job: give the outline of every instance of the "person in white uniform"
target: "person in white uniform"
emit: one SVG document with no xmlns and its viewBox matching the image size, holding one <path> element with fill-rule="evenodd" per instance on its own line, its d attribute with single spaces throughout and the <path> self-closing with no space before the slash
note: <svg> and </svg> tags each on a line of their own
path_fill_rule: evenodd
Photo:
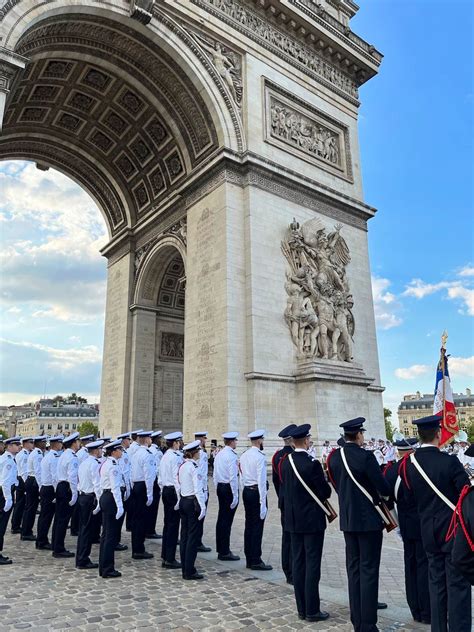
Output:
<svg viewBox="0 0 474 632">
<path fill-rule="evenodd" d="M 235 513 L 239 500 L 239 478 L 238 455 L 235 449 L 237 445 L 238 432 L 232 431 L 223 434 L 225 447 L 216 454 L 214 462 L 213 478 L 217 494 L 219 506 L 216 527 L 216 548 L 218 555 L 218 559 L 228 561 L 239 561 L 240 557 L 233 554 L 230 548 L 230 535 Z"/>
<path fill-rule="evenodd" d="M 245 511 L 244 546 L 247 567 L 253 570 L 268 571 L 272 570 L 272 566 L 265 564 L 262 559 L 262 541 L 264 524 L 267 513 L 267 494 L 268 486 L 267 477 L 266 460 L 263 450 L 263 439 L 265 432 L 262 428 L 247 434 L 252 446 L 240 456 L 240 462 L 241 477 L 243 488 L 243 499 Z"/>
<path fill-rule="evenodd" d="M 74 557 L 74 553 L 65 549 L 65 539 L 67 528 L 73 507 L 76 503 L 78 498 L 77 483 L 78 485 L 78 462 L 76 454 L 80 447 L 79 432 L 74 432 L 63 439 L 64 451 L 58 459 L 57 472 L 58 483 L 56 489 L 56 504 L 52 532 L 52 544 L 53 550 L 52 555 L 56 558 L 67 558 Z"/>
<path fill-rule="evenodd" d="M 41 485 L 41 463 L 46 445 L 46 435 L 34 436 L 34 449 L 29 453 L 27 463 L 27 478 L 25 484 L 25 505 L 21 527 L 21 540 L 26 541 L 36 541 L 33 531 L 37 511 L 39 503 L 39 492 Z"/>
<path fill-rule="evenodd" d="M 4 537 L 13 505 L 14 499 L 13 494 L 17 481 L 17 465 L 15 461 L 15 456 L 21 448 L 21 441 L 20 437 L 13 437 L 5 440 L 5 451 L 0 457 L 0 565 L 8 565 L 13 562 L 9 557 L 3 555 Z"/>
<path fill-rule="evenodd" d="M 33 437 L 26 437 L 22 439 L 22 447 L 15 457 L 18 473 L 18 485 L 15 491 L 15 501 L 12 515 L 11 526 L 11 533 L 16 534 L 21 534 L 21 526 L 25 505 L 26 498 L 25 493 L 25 483 L 28 475 L 27 466 L 28 457 L 34 446 Z"/>
<path fill-rule="evenodd" d="M 103 578 L 116 578 L 121 576 L 120 572 L 115 569 L 115 552 L 116 546 L 119 541 L 119 531 L 120 520 L 124 514 L 123 499 L 123 492 L 121 488 L 122 478 L 119 461 L 122 456 L 122 449 L 121 440 L 119 439 L 104 446 L 106 459 L 100 468 L 100 482 L 101 490 L 100 505 L 102 516 L 102 530 L 99 554 L 99 575 Z"/>
<path fill-rule="evenodd" d="M 128 549 L 127 545 L 121 543 L 121 537 L 123 524 L 126 518 L 127 530 L 131 530 L 131 520 L 129 517 L 132 510 L 130 496 L 131 498 L 131 461 L 129 453 L 129 449 L 131 444 L 131 432 L 127 432 L 119 435 L 116 437 L 121 441 L 122 451 L 122 456 L 118 462 L 122 475 L 121 490 L 125 489 L 123 496 L 124 515 L 121 517 L 119 527 L 119 541 L 115 549 L 117 551 L 124 551 Z"/>
<path fill-rule="evenodd" d="M 142 431 L 137 433 L 138 448 L 134 452 L 131 458 L 131 480 L 132 488 L 130 501 L 132 506 L 131 539 L 132 545 L 132 558 L 138 560 L 154 558 L 153 554 L 145 551 L 145 540 L 146 530 L 149 518 L 149 509 L 153 501 L 153 484 L 155 477 L 155 460 L 148 446 L 150 445 L 152 431 Z"/>
<path fill-rule="evenodd" d="M 206 449 L 207 431 L 199 431 L 194 433 L 195 439 L 200 441 L 199 463 L 199 467 L 202 479 L 206 505 L 206 514 L 209 499 L 208 482 L 208 455 Z M 199 523 L 201 534 L 197 552 L 211 552 L 212 548 L 203 544 L 202 540 L 205 517 Z"/>
<path fill-rule="evenodd" d="M 57 468 L 58 460 L 62 450 L 63 435 L 56 435 L 49 438 L 50 449 L 45 454 L 41 462 L 40 512 L 38 517 L 37 528 L 36 549 L 41 550 L 51 550 L 52 546 L 49 541 L 48 535 L 52 524 L 55 512 L 55 495 L 57 483 Z"/>
<path fill-rule="evenodd" d="M 78 470 L 78 504 L 79 528 L 76 553 L 76 568 L 81 569 L 93 569 L 98 568 L 98 564 L 91 561 L 90 556 L 92 545 L 92 517 L 100 512 L 100 498 L 101 494 L 100 477 L 99 469 L 101 464 L 99 459 L 101 455 L 101 449 L 104 444 L 104 440 L 100 440 L 87 443 L 88 456 L 80 464 Z"/>
<path fill-rule="evenodd" d="M 159 469 L 163 453 L 161 449 L 161 439 L 162 431 L 158 430 L 151 433 L 151 444 L 148 448 L 152 453 L 155 463 L 155 476 L 153 484 L 153 501 L 149 509 L 148 514 L 149 518 L 146 530 L 146 539 L 160 539 L 163 537 L 156 532 L 156 524 L 161 494 L 160 488 L 158 484 L 158 479 Z"/>
<path fill-rule="evenodd" d="M 201 470 L 199 464 L 201 448 L 200 440 L 196 440 L 183 447 L 185 461 L 180 465 L 178 475 L 180 487 L 180 495 L 179 508 L 181 520 L 180 553 L 183 580 L 198 580 L 204 577 L 196 570 L 195 563 L 202 531 L 200 526 L 206 514 L 206 509 L 204 487 Z"/>
<path fill-rule="evenodd" d="M 161 460 L 159 472 L 159 482 L 164 511 L 164 517 L 161 558 L 162 556 L 162 567 L 169 569 L 177 569 L 181 568 L 181 564 L 176 559 L 176 550 L 179 533 L 180 515 L 179 510 L 180 488 L 178 478 L 178 470 L 183 461 L 183 457 L 179 449 L 180 441 L 183 435 L 178 431 L 167 434 L 164 438 L 166 442 L 167 449 Z"/>
</svg>

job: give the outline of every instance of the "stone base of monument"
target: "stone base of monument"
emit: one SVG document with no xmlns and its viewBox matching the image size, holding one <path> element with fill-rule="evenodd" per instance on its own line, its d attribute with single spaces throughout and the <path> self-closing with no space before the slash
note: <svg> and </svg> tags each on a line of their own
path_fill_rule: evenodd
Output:
<svg viewBox="0 0 474 632">
<path fill-rule="evenodd" d="M 325 359 L 326 360 L 304 358 L 297 361 L 297 371 L 295 377 L 295 382 L 315 381 L 320 380 L 361 385 L 368 386 L 374 382 L 374 378 L 368 377 L 360 364 L 354 362 L 350 363 L 342 361 Z"/>
</svg>

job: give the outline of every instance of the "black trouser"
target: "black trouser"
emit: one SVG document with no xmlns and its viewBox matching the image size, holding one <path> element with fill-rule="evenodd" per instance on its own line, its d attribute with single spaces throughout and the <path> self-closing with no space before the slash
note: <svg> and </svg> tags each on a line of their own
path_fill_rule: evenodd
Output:
<svg viewBox="0 0 474 632">
<path fill-rule="evenodd" d="M 218 483 L 216 490 L 219 504 L 218 515 L 216 523 L 216 550 L 219 555 L 226 555 L 230 553 L 230 535 L 234 517 L 237 507 L 230 509 L 233 499 L 232 489 L 229 483 Z"/>
<path fill-rule="evenodd" d="M 265 521 L 260 518 L 260 495 L 257 485 L 250 487 L 244 487 L 242 496 L 245 510 L 244 547 L 245 554 L 247 565 L 255 565 L 261 563 L 262 548 L 261 548 L 264 524 Z"/>
<path fill-rule="evenodd" d="M 344 532 L 346 548 L 346 568 L 347 572 L 351 621 L 356 632 L 377 632 L 377 610 L 379 579 L 379 570 L 383 535 L 381 531 L 355 532 Z"/>
<path fill-rule="evenodd" d="M 130 496 L 126 501 L 124 499 L 126 488 L 121 488 L 122 495 L 122 499 L 124 510 L 123 516 L 119 519 L 118 524 L 118 543 L 122 542 L 121 541 L 121 537 L 122 529 L 125 519 L 128 521 L 128 516 L 131 515 L 131 500 Z M 131 525 L 130 528 L 131 531 Z"/>
<path fill-rule="evenodd" d="M 175 561 L 177 543 L 179 535 L 180 512 L 174 509 L 177 503 L 177 496 L 174 486 L 164 486 L 162 492 L 162 500 L 164 511 L 164 519 L 161 557 L 166 562 L 171 562 Z"/>
<path fill-rule="evenodd" d="M 96 543 L 100 540 L 102 521 L 102 516 L 100 511 L 99 513 L 92 516 L 91 523 L 91 542 Z"/>
<path fill-rule="evenodd" d="M 3 550 L 4 542 L 4 537 L 7 527 L 10 515 L 11 515 L 13 507 L 8 511 L 4 513 L 3 509 L 6 503 L 2 488 L 0 486 L 0 554 Z M 14 486 L 11 490 L 12 496 L 14 493 Z"/>
<path fill-rule="evenodd" d="M 184 578 L 190 577 L 196 573 L 195 562 L 197 555 L 197 550 L 199 545 L 201 532 L 200 525 L 201 521 L 198 520 L 200 512 L 199 504 L 194 496 L 190 497 L 181 497 L 179 505 L 179 512 L 181 520 L 180 554 L 182 569 L 182 574 Z"/>
<path fill-rule="evenodd" d="M 198 546 L 203 546 L 202 537 L 203 539 L 204 524 L 205 516 L 202 520 L 198 521 L 199 523 L 199 541 Z M 204 493 L 208 496 L 207 497 L 205 504 L 206 508 L 206 515 L 207 513 L 207 509 L 209 500 L 208 491 L 207 489 Z"/>
<path fill-rule="evenodd" d="M 117 506 L 111 490 L 104 490 L 100 499 L 100 503 L 102 518 L 102 531 L 100 543 L 99 558 L 99 575 L 104 576 L 114 571 L 115 549 L 119 541 L 118 522 L 116 518 Z"/>
<path fill-rule="evenodd" d="M 91 562 L 90 557 L 92 545 L 91 529 L 92 523 L 92 515 L 95 505 L 96 498 L 94 493 L 84 494 L 86 493 L 80 493 L 77 501 L 79 521 L 79 528 L 76 553 L 76 567 L 84 566 Z"/>
<path fill-rule="evenodd" d="M 292 569 L 294 585 L 294 590 L 298 613 L 305 616 L 317 614 L 320 610 L 319 584 L 321 572 L 321 561 L 324 538 L 324 531 L 310 533 L 292 533 L 290 534 L 293 569 Z"/>
<path fill-rule="evenodd" d="M 25 496 L 26 496 L 21 527 L 21 536 L 23 537 L 33 535 L 33 527 L 34 525 L 39 502 L 39 488 L 35 477 L 29 475 L 25 483 Z"/>
<path fill-rule="evenodd" d="M 291 534 L 284 529 L 284 508 L 281 506 L 280 511 L 282 531 L 281 554 L 281 559 L 282 569 L 288 581 L 292 581 L 293 572 L 292 569 L 292 557 L 291 552 L 292 548 L 291 539 Z"/>
<path fill-rule="evenodd" d="M 132 516 L 131 527 L 132 554 L 140 554 L 145 552 L 145 539 L 148 515 L 146 504 L 147 500 L 147 493 L 146 484 L 144 481 L 134 482 L 131 494 Z"/>
<path fill-rule="evenodd" d="M 80 511 L 78 501 L 72 508 L 70 524 L 70 529 L 71 535 L 78 535 L 79 530 L 80 516 Z"/>
<path fill-rule="evenodd" d="M 72 494 L 69 483 L 66 481 L 62 481 L 58 483 L 56 490 L 56 501 L 55 512 L 52 531 L 52 541 L 53 553 L 60 553 L 66 550 L 64 545 L 67 529 L 71 514 L 72 508 L 69 504 L 72 498 Z"/>
<path fill-rule="evenodd" d="M 153 501 L 151 505 L 147 509 L 148 519 L 146 529 L 146 535 L 153 535 L 156 531 L 156 524 L 158 513 L 161 491 L 156 479 L 155 480 L 153 486 Z"/>
<path fill-rule="evenodd" d="M 452 563 L 451 558 L 451 546 L 446 552 L 427 553 L 429 574 L 429 587 L 431 606 L 431 632 L 446 632 L 449 628 L 451 632 L 471 632 L 471 586 L 467 579 L 463 577 Z"/>
<path fill-rule="evenodd" d="M 428 561 L 421 539 L 413 539 L 403 538 L 404 554 L 405 584 L 407 602 L 411 611 L 413 618 L 418 621 L 422 620 L 426 621 L 430 621 L 430 603 L 429 592 L 426 587 L 429 585 L 428 578 Z"/>
<path fill-rule="evenodd" d="M 25 483 L 22 477 L 18 475 L 18 485 L 15 489 L 15 499 L 11 524 L 11 528 L 13 531 L 17 531 L 21 529 L 21 524 L 23 516 L 24 509 L 26 497 L 25 496 Z"/>
<path fill-rule="evenodd" d="M 40 489 L 40 513 L 38 517 L 37 528 L 36 548 L 49 544 L 48 534 L 55 514 L 55 502 L 54 504 L 55 493 L 54 486 L 44 486 L 42 485 Z"/>
</svg>

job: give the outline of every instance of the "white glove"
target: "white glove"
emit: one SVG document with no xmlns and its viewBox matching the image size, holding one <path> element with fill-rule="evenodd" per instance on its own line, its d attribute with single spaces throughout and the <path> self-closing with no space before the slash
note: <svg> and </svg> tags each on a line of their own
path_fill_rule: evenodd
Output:
<svg viewBox="0 0 474 632">
<path fill-rule="evenodd" d="M 198 518 L 199 521 L 203 520 L 206 514 L 206 511 L 205 506 L 201 511 Z"/>
<path fill-rule="evenodd" d="M 235 501 L 234 499 L 230 506 L 231 511 L 232 510 L 237 507 L 238 503 L 238 497 Z"/>
<path fill-rule="evenodd" d="M 127 486 L 125 492 L 124 496 L 124 500 L 128 500 L 130 498 L 131 490 L 129 486 Z"/>
<path fill-rule="evenodd" d="M 177 510 L 175 511 L 179 510 L 179 499 L 178 501 L 174 507 L 174 510 Z"/>
<path fill-rule="evenodd" d="M 123 507 L 122 507 L 118 509 L 116 513 L 116 520 L 118 520 L 123 516 L 124 512 L 124 511 Z"/>
<path fill-rule="evenodd" d="M 204 490 L 204 496 L 205 502 L 207 502 L 209 498 L 209 494 L 208 490 Z"/>
<path fill-rule="evenodd" d="M 260 519 L 263 520 L 264 520 L 267 514 L 267 507 L 264 505 L 263 504 L 260 508 Z"/>
<path fill-rule="evenodd" d="M 74 506 L 76 504 L 78 497 L 78 493 L 76 492 L 74 493 L 73 494 L 71 500 L 69 503 L 69 506 Z"/>
<path fill-rule="evenodd" d="M 94 510 L 93 509 L 92 515 L 97 515 L 101 510 L 99 503 L 98 503 Z"/>
<path fill-rule="evenodd" d="M 11 496 L 10 498 L 5 501 L 5 504 L 3 510 L 6 513 L 11 509 L 13 504 L 13 500 Z"/>
<path fill-rule="evenodd" d="M 147 496 L 147 500 L 146 505 L 147 507 L 151 506 L 151 505 L 153 501 L 153 496 Z"/>
</svg>

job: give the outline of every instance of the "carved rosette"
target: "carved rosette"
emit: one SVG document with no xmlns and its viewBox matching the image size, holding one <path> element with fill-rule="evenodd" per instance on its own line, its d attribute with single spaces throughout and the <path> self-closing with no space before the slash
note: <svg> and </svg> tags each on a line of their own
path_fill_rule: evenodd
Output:
<svg viewBox="0 0 474 632">
<path fill-rule="evenodd" d="M 333 231 L 326 233 L 326 229 L 320 219 L 306 221 L 302 226 L 294 219 L 287 230 L 285 237 L 281 244 L 282 251 L 289 265 L 285 287 L 288 296 L 284 317 L 297 350 L 299 358 L 333 360 L 353 362 L 352 343 L 355 326 L 352 310 L 353 300 L 346 274 L 346 268 L 351 259 L 349 249 L 341 233 L 342 225 L 336 225 Z"/>
</svg>

